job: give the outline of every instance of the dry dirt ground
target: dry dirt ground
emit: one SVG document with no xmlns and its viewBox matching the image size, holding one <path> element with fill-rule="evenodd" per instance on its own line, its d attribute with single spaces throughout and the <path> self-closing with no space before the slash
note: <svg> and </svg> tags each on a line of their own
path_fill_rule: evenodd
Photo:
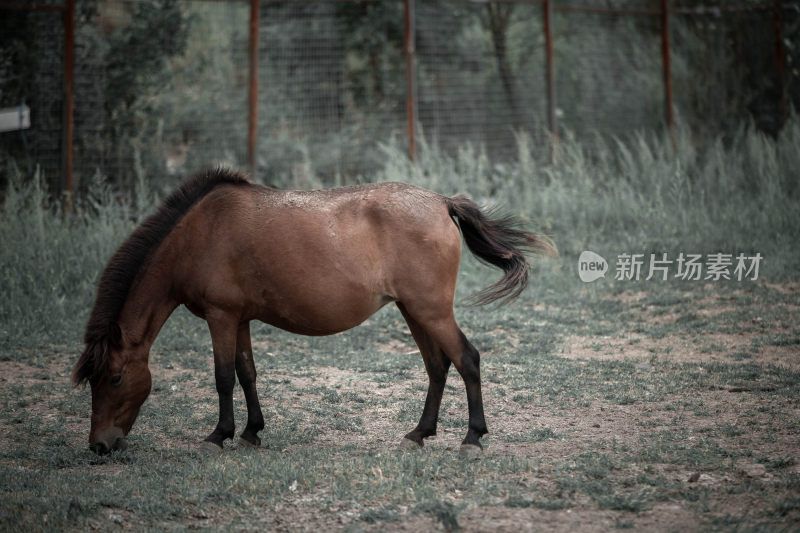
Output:
<svg viewBox="0 0 800 533">
<path fill-rule="evenodd" d="M 364 519 L 364 510 L 391 504 L 391 498 L 332 503 L 323 482 L 313 492 L 290 491 L 259 512 L 255 528 L 279 531 L 347 530 L 354 531 L 426 531 L 458 528 L 462 531 L 603 531 L 628 528 L 643 531 L 684 531 L 752 529 L 800 530 L 800 397 L 775 393 L 766 385 L 718 382 L 718 386 L 663 393 L 662 401 L 613 401 L 600 396 L 558 407 L 539 400 L 525 404 L 515 388 L 502 380 L 486 380 L 486 374 L 504 376 L 499 353 L 484 351 L 484 393 L 490 431 L 482 461 L 525 460 L 525 466 L 507 474 L 512 478 L 495 497 L 477 497 L 444 479 L 436 482 L 438 499 L 445 504 L 443 513 L 421 511 L 410 505 L 394 505 L 388 518 Z M 327 366 L 309 367 L 303 371 L 270 368 L 270 355 L 259 359 L 261 391 L 266 419 L 279 419 L 289 411 L 313 429 L 320 423 L 314 406 L 325 404 L 327 391 L 335 391 L 347 413 L 358 415 L 358 430 L 319 430 L 311 443 L 287 444 L 283 452 L 290 454 L 304 447 L 351 449 L 376 454 L 394 449 L 417 415 L 398 416 L 398 405 L 421 406 L 427 381 L 421 363 L 402 373 L 401 379 L 377 380 L 375 374 Z M 782 304 L 794 325 L 751 322 L 762 336 L 790 336 L 788 341 L 753 348 L 753 332 L 698 332 L 657 338 L 625 326 L 613 335 L 568 334 L 561 339 L 554 355 L 574 362 L 579 369 L 610 361 L 630 363 L 642 379 L 671 365 L 698 364 L 693 370 L 702 374 L 704 364 L 768 366 L 789 372 L 800 372 L 800 344 L 791 340 L 800 314 L 800 284 L 773 287 L 790 298 Z M 249 528 L 241 520 L 242 508 L 222 506 L 193 517 L 142 522 L 127 508 L 103 508 L 86 522 L 91 528 Z M 164 358 L 154 353 L 156 383 L 181 401 L 194 404 L 194 420 L 213 420 L 217 412 L 211 374 L 163 362 Z M 17 361 L 0 361 L 0 386 L 34 391 L 45 383 L 64 395 L 70 371 L 59 356 L 33 366 Z M 675 496 L 619 506 L 598 504 L 602 499 L 581 485 L 570 493 L 564 482 L 576 471 L 582 483 L 591 483 L 592 454 L 610 463 L 597 477 L 621 489 L 656 486 Z M 458 423 L 440 425 L 438 436 L 428 439 L 424 449 L 409 453 L 455 455 L 464 430 L 465 411 L 461 381 L 451 373 L 441 417 Z M 200 439 L 213 427 L 187 422 L 182 432 L 160 435 L 159 446 L 180 451 Z M 654 447 L 675 446 L 678 454 L 690 452 L 692 441 L 708 453 L 698 458 L 661 462 L 644 453 Z M 31 400 L 17 408 L 19 417 L 60 417 L 58 402 Z M 376 342 L 375 350 L 398 357 L 419 357 L 410 338 Z M 85 446 L 86 416 L 65 416 L 71 446 Z M 15 447 L 18 420 L 7 416 L 0 419 L 0 448 Z M 711 318 L 732 310 L 730 304 L 706 301 L 697 306 L 696 315 Z M 673 324 L 681 312 L 650 313 L 641 305 L 644 322 Z M 606 297 L 627 306 L 642 304 L 647 293 L 628 292 Z M 505 338 L 515 348 L 526 342 L 510 328 L 498 327 L 491 333 Z M 281 348 L 268 339 L 254 342 L 255 352 L 268 355 Z M 352 398 L 361 398 L 367 405 L 362 411 L 352 411 Z M 126 465 L 112 463 L 95 467 L 117 472 Z M 245 404 L 238 396 L 235 405 L 239 420 Z M 379 470 L 372 472 L 378 481 L 389 474 Z M 163 394 L 149 400 L 163 407 Z M 290 402 L 269 401 L 277 396 Z M 729 354 L 746 353 L 738 359 Z"/>
</svg>

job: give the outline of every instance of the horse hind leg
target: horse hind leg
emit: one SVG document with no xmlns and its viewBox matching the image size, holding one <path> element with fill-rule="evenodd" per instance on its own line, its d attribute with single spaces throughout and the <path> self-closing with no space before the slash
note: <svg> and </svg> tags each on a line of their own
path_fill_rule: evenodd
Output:
<svg viewBox="0 0 800 533">
<path fill-rule="evenodd" d="M 241 323 L 238 328 L 235 362 L 236 374 L 245 396 L 248 414 L 246 427 L 240 436 L 240 443 L 246 446 L 258 446 L 262 443 L 257 433 L 264 428 L 264 420 L 257 392 L 256 381 L 256 371 L 253 357 L 249 322 Z"/>
<path fill-rule="evenodd" d="M 451 362 L 433 340 L 425 331 L 408 313 L 402 303 L 397 304 L 405 319 L 421 353 L 429 379 L 429 385 L 422 414 L 417 426 L 405 436 L 404 442 L 420 447 L 424 445 L 424 438 L 436 435 L 439 411 L 448 372 Z"/>
<path fill-rule="evenodd" d="M 462 443 L 460 451 L 461 455 L 472 457 L 479 455 L 483 448 L 479 439 L 488 432 L 485 420 L 481 389 L 480 368 L 480 356 L 478 351 L 469 341 L 460 329 L 456 327 L 460 340 L 461 352 L 451 352 L 456 354 L 453 359 L 454 363 L 465 382 L 469 414 L 469 428 L 466 436 Z"/>
<path fill-rule="evenodd" d="M 480 357 L 479 353 L 458 327 L 451 312 L 443 317 L 422 320 L 414 317 L 413 313 L 406 309 L 404 315 L 408 314 L 425 333 L 432 343 L 436 345 L 446 357 L 455 366 L 465 383 L 469 416 L 468 430 L 461 447 L 461 455 L 475 456 L 483 449 L 479 439 L 488 432 L 485 420 L 481 389 L 480 368 Z M 441 391 L 438 391 L 438 396 L 434 398 L 437 416 L 439 403 L 441 399 Z M 437 391 L 431 387 L 429 393 Z M 442 391 L 444 386 L 444 379 L 441 383 Z"/>
</svg>

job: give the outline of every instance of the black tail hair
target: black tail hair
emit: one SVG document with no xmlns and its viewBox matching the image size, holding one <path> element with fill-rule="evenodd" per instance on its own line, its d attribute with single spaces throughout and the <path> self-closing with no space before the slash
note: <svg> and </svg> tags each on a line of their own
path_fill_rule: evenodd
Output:
<svg viewBox="0 0 800 533">
<path fill-rule="evenodd" d="M 467 299 L 474 305 L 483 305 L 499 300 L 505 303 L 519 296 L 527 285 L 530 266 L 526 254 L 557 255 L 557 251 L 551 239 L 543 235 L 527 232 L 519 228 L 519 221 L 512 216 L 498 214 L 496 210 L 484 212 L 469 198 L 462 196 L 446 198 L 449 214 L 457 220 L 464 239 L 470 251 L 480 260 L 503 270 L 504 274 L 501 279 Z"/>
</svg>

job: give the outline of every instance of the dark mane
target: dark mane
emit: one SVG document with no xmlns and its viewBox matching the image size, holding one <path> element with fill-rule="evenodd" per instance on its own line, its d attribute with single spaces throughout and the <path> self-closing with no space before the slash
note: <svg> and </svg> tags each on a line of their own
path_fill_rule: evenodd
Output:
<svg viewBox="0 0 800 533">
<path fill-rule="evenodd" d="M 116 251 L 107 263 L 99 281 L 96 299 L 84 335 L 85 348 L 73 370 L 72 381 L 75 385 L 83 384 L 94 376 L 104 374 L 108 364 L 110 330 L 116 323 L 135 279 L 144 263 L 185 214 L 201 199 L 221 183 L 242 184 L 251 183 L 241 174 L 230 169 L 218 168 L 197 173 L 169 195 L 156 212 L 141 223 Z"/>
</svg>

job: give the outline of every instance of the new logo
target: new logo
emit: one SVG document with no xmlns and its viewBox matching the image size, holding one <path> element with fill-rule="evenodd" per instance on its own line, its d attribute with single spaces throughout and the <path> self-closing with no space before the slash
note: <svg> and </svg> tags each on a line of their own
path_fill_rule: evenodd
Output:
<svg viewBox="0 0 800 533">
<path fill-rule="evenodd" d="M 592 282 L 604 276 L 608 269 L 608 262 L 601 256 L 591 251 L 583 251 L 580 255 L 578 262 L 578 270 L 580 279 L 584 282 Z"/>
</svg>

